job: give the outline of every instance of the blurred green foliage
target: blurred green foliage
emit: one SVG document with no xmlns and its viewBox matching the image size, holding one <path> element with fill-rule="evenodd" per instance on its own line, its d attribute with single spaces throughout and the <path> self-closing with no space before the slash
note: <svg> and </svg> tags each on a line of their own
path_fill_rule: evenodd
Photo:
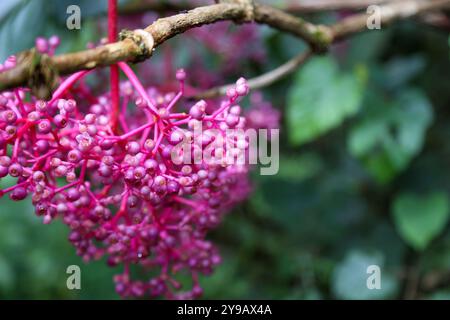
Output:
<svg viewBox="0 0 450 320">
<path fill-rule="evenodd" d="M 0 299 L 48 299 L 53 298 L 70 299 L 74 298 L 93 299 L 105 298 L 112 299 L 117 298 L 112 281 L 112 276 L 117 270 L 106 267 L 104 261 L 85 264 L 80 258 L 76 256 L 73 248 L 67 239 L 68 234 L 67 229 L 60 221 L 47 225 L 43 225 L 41 220 L 36 217 L 30 200 L 14 202 L 5 197 L 0 200 Z M 82 290 L 68 290 L 66 284 L 67 277 L 71 274 L 66 273 L 67 267 L 71 265 L 79 265 L 81 269 L 82 283 Z M 11 185 L 10 179 L 1 179 L 0 188 Z"/>
<path fill-rule="evenodd" d="M 375 299 L 410 298 L 450 299 L 450 230 L 448 226 L 450 179 L 450 59 L 448 33 L 414 22 L 404 22 L 383 30 L 364 33 L 334 47 L 330 55 L 313 59 L 298 72 L 264 91 L 264 95 L 283 111 L 284 124 L 281 130 L 280 173 L 274 176 L 259 176 L 256 170 L 253 175 L 254 189 L 252 197 L 228 216 L 211 237 L 221 248 L 223 263 L 211 277 L 201 278 L 206 298 L 341 299 Z M 0 298 L 116 298 L 111 276 L 118 271 L 107 267 L 103 261 L 85 264 L 77 257 L 67 240 L 67 229 L 59 222 L 44 227 L 36 217 L 29 202 L 14 203 L 4 198 L 0 200 Z M 63 38 L 61 51 L 80 49 L 98 36 L 93 19 L 103 10 L 91 1 L 81 31 L 69 32 L 60 26 L 63 1 L 54 1 L 60 8 L 45 5 L 39 0 L 24 2 L 0 22 L 0 57 L 31 46 L 36 36 L 58 34 Z M 249 67 L 248 77 L 260 74 L 284 62 L 303 49 L 304 45 L 291 37 L 263 27 L 268 60 L 265 65 Z M 66 290 L 66 267 L 78 263 L 82 269 L 82 291 Z M 367 266 L 377 264 L 382 270 L 381 290 L 370 290 L 366 288 Z M 314 17 L 328 23 L 335 18 L 332 14 Z M 205 65 L 214 65 L 212 56 L 205 60 Z M 170 41 L 183 44 L 183 37 Z M 189 64 L 189 58 L 183 53 L 183 61 Z M 11 41 L 19 33 L 23 39 Z"/>
<path fill-rule="evenodd" d="M 448 198 L 445 193 L 436 192 L 428 196 L 424 196 L 412 194 L 401 194 L 394 201 L 392 209 L 395 223 L 399 233 L 408 244 L 419 250 L 425 249 L 432 240 L 444 230 L 447 224 L 449 215 L 449 207 Z"/>
<path fill-rule="evenodd" d="M 340 125 L 345 118 L 352 116 L 358 111 L 361 104 L 364 92 L 365 72 L 361 67 L 359 71 L 347 74 L 343 74 L 339 72 L 337 64 L 332 57 L 326 56 L 312 59 L 298 72 L 290 90 L 286 110 L 287 127 L 289 131 L 289 136 L 292 144 L 297 145 L 313 140 L 322 134 Z"/>
</svg>

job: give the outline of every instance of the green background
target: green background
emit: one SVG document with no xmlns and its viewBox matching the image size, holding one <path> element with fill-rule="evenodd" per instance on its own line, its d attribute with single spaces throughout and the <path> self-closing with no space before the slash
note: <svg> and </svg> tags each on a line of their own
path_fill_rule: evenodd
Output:
<svg viewBox="0 0 450 320">
<path fill-rule="evenodd" d="M 253 174 L 254 191 L 249 199 L 226 217 L 223 224 L 209 236 L 221 249 L 223 262 L 212 276 L 200 279 L 205 291 L 204 298 L 259 299 L 401 299 L 428 298 L 445 299 L 450 297 L 450 230 L 448 226 L 450 179 L 450 67 L 448 33 L 417 22 L 403 22 L 378 31 L 368 31 L 334 47 L 331 54 L 312 59 L 299 71 L 263 91 L 265 97 L 282 111 L 280 170 L 276 176 L 260 176 L 257 169 Z M 103 261 L 83 264 L 67 240 L 67 229 L 59 222 L 43 225 L 28 202 L 14 203 L 3 197 L 0 201 L 0 298 L 53 299 L 117 299 L 111 276 L 121 271 L 107 267 Z M 98 41 L 98 33 L 95 23 L 104 12 L 103 1 L 79 1 L 84 15 L 81 31 L 69 31 L 64 28 L 65 8 L 76 1 L 49 1 L 35 0 L 21 2 L 0 19 L 0 58 L 32 46 L 35 36 L 58 34 L 62 39 L 61 52 L 83 49 L 87 41 Z M 305 48 L 299 40 L 264 27 L 260 27 L 267 60 L 264 64 L 243 64 L 239 74 L 229 75 L 224 84 L 242 75 L 250 77 L 275 68 Z M 80 265 L 82 272 L 82 290 L 69 291 L 66 287 L 66 267 L 72 264 Z M 366 288 L 367 267 L 374 264 L 381 267 L 381 290 L 370 290 Z M 212 72 L 220 69 L 221 59 L 205 51 L 205 63 Z M 333 14 L 311 15 L 312 20 L 331 23 L 339 17 Z M 198 45 L 181 36 L 168 42 L 173 46 Z M 175 58 L 179 67 L 189 63 L 189 54 L 184 51 Z M 157 64 L 161 59 L 162 49 L 150 63 Z M 2 179 L 0 187 L 8 185 L 8 180 Z"/>
</svg>

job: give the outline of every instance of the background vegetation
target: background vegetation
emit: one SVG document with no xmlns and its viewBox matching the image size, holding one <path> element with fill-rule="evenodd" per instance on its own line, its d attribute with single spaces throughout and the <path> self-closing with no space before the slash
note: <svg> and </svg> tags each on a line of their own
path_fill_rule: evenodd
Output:
<svg viewBox="0 0 450 320">
<path fill-rule="evenodd" d="M 293 75 L 263 91 L 264 97 L 282 111 L 280 170 L 277 176 L 261 176 L 255 171 L 253 196 L 228 216 L 222 226 L 211 236 L 221 248 L 223 263 L 210 278 L 202 278 L 206 298 L 330 299 L 450 298 L 450 230 L 449 226 L 450 156 L 450 62 L 448 32 L 415 22 L 404 22 L 378 31 L 368 31 L 334 47 L 331 54 L 315 58 Z M 44 227 L 28 202 L 14 203 L 3 197 L 0 201 L 0 298 L 96 298 L 117 298 L 111 276 L 118 271 L 107 267 L 104 261 L 83 264 L 67 240 L 67 230 L 59 221 Z M 61 52 L 83 49 L 88 41 L 98 41 L 97 19 L 104 11 L 103 1 L 78 1 L 82 7 L 83 25 L 80 31 L 65 30 L 65 8 L 74 1 L 51 1 L 34 0 L 20 2 L 0 12 L 0 61 L 9 54 L 33 46 L 34 37 L 58 34 L 62 39 Z M 237 74 L 230 74 L 228 81 L 243 75 L 251 78 L 285 62 L 304 48 L 298 40 L 261 26 L 266 61 L 261 64 L 244 64 Z M 66 266 L 78 263 L 82 269 L 82 291 L 69 291 L 66 287 Z M 382 272 L 382 290 L 366 289 L 366 267 L 373 264 L 380 265 Z M 220 68 L 221 58 L 204 50 L 203 61 L 212 70 Z M 319 14 L 309 18 L 329 23 L 339 18 L 336 14 Z M 172 46 L 199 45 L 180 36 L 167 44 Z M 182 66 L 190 63 L 190 56 L 181 50 L 175 64 Z M 148 64 L 155 65 L 161 62 L 162 51 Z"/>
</svg>

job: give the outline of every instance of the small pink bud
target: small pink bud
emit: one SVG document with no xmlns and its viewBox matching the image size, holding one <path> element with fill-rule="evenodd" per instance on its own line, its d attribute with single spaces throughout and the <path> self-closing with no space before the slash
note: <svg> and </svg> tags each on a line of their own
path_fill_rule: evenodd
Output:
<svg viewBox="0 0 450 320">
<path fill-rule="evenodd" d="M 57 48 L 55 47 L 59 46 L 60 42 L 60 38 L 59 37 L 54 35 L 55 36 L 51 36 L 48 41 L 49 45 L 53 48 Z"/>
<path fill-rule="evenodd" d="M 46 53 L 48 50 L 48 42 L 45 38 L 41 37 L 38 37 L 35 42 L 36 50 L 41 53 Z"/>
<path fill-rule="evenodd" d="M 184 69 L 179 69 L 178 71 L 177 69 L 176 75 L 176 79 L 180 81 L 184 81 L 186 78 L 186 73 Z"/>
<path fill-rule="evenodd" d="M 230 88 L 228 88 L 226 94 L 229 99 L 230 97 L 230 99 L 235 97 L 237 93 L 236 94 L 236 89 L 232 87 Z"/>
</svg>

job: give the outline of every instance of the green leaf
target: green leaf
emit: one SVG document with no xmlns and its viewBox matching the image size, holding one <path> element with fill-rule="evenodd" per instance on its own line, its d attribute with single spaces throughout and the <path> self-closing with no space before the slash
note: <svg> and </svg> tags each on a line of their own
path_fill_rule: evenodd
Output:
<svg viewBox="0 0 450 320">
<path fill-rule="evenodd" d="M 349 44 L 348 52 L 344 58 L 346 65 L 362 64 L 370 64 L 374 62 L 381 56 L 383 52 L 386 48 L 391 43 L 390 38 L 392 31 L 391 29 L 386 29 L 381 32 L 368 32 L 358 33 L 353 36 Z"/>
<path fill-rule="evenodd" d="M 37 0 L 31 1 L 20 1 L 17 5 L 13 6 L 0 22 L 0 62 L 3 62 L 8 56 L 33 46 L 35 38 L 40 35 L 48 18 L 47 14 L 48 10 L 44 9 L 49 6 L 42 0 Z"/>
<path fill-rule="evenodd" d="M 433 118 L 433 111 L 430 103 L 427 98 L 421 91 L 414 89 L 407 89 L 391 100 L 387 100 L 378 93 L 373 93 L 367 97 L 367 111 L 359 123 L 352 128 L 348 140 L 348 145 L 350 153 L 361 160 L 369 172 L 381 183 L 389 182 L 398 173 L 405 169 L 411 161 L 422 149 L 427 128 L 431 125 Z"/>
<path fill-rule="evenodd" d="M 422 196 L 411 194 L 402 194 L 395 199 L 392 210 L 394 217 L 394 221 L 397 229 L 404 241 L 417 250 L 422 250 L 426 248 L 430 242 L 444 230 L 449 217 L 449 203 L 447 195 L 442 192 L 436 192 L 426 196 Z"/>
<path fill-rule="evenodd" d="M 301 69 L 297 74 L 294 83 L 289 92 L 287 110 L 287 123 L 290 142 L 294 145 L 299 145 L 313 140 L 317 137 L 338 126 L 347 118 L 355 114 L 359 109 L 362 100 L 365 84 L 365 72 L 360 70 L 356 70 L 352 73 L 344 73 L 340 71 L 336 62 L 331 57 L 320 57 L 312 60 Z"/>
<path fill-rule="evenodd" d="M 349 299 L 353 300 L 358 299 L 364 300 L 371 299 L 385 299 L 392 298 L 396 293 L 398 286 L 397 280 L 383 268 L 383 258 L 381 255 L 364 253 L 359 251 L 351 251 L 341 263 L 334 269 L 332 280 L 332 290 L 334 295 L 339 299 Z M 380 289 L 369 289 L 367 286 L 367 280 L 371 275 L 368 271 L 368 266 L 375 265 L 380 268 L 381 284 Z"/>
<path fill-rule="evenodd" d="M 419 75 L 423 71 L 426 66 L 426 61 L 422 55 L 417 54 L 405 57 L 398 57 L 394 58 L 387 62 L 384 68 L 383 79 L 381 80 L 385 87 L 391 89 L 398 88 L 406 84 Z"/>
<path fill-rule="evenodd" d="M 0 291 L 8 291 L 12 289 L 13 289 L 13 287 L 16 275 L 9 261 L 2 256 L 0 256 Z"/>
<path fill-rule="evenodd" d="M 448 290 L 441 290 L 436 292 L 435 292 L 431 294 L 428 298 L 428 299 L 433 300 L 442 300 L 449 301 L 450 299 L 450 291 Z"/>
</svg>

